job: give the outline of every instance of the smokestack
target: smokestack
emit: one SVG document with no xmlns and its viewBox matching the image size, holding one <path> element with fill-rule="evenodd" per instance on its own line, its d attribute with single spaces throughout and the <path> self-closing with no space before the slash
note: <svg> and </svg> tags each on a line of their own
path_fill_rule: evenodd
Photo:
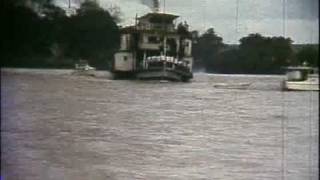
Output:
<svg viewBox="0 0 320 180">
<path fill-rule="evenodd" d="M 152 11 L 156 13 L 159 12 L 160 12 L 160 0 L 140 0 L 140 2 L 144 5 L 148 6 Z"/>
<path fill-rule="evenodd" d="M 153 0 L 153 11 L 155 12 L 159 12 L 160 10 L 160 0 Z"/>
</svg>

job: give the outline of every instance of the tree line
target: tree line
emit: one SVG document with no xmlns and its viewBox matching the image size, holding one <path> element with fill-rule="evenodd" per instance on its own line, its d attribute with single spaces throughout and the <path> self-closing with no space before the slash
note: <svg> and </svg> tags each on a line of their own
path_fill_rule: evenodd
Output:
<svg viewBox="0 0 320 180">
<path fill-rule="evenodd" d="M 240 39 L 240 44 L 235 46 L 227 45 L 223 43 L 223 39 L 216 34 L 213 28 L 211 28 L 201 35 L 196 31 L 191 33 L 194 33 L 193 55 L 195 59 L 195 69 L 203 69 L 207 72 L 220 73 L 237 73 L 260 74 L 275 74 L 282 73 L 283 67 L 290 66 L 296 66 L 306 64 L 317 68 L 319 60 L 319 45 L 303 45 L 303 47 L 297 51 L 294 48 L 293 42 L 290 38 L 278 37 L 265 37 L 258 33 L 249 35 Z"/>
<path fill-rule="evenodd" d="M 1 8 L 1 22 L 5 22 L 2 28 L 0 53 L 1 51 L 1 66 L 12 67 L 66 68 L 72 68 L 79 59 L 85 59 L 89 61 L 91 65 L 101 69 L 108 69 L 110 65 L 113 54 L 119 47 L 119 29 L 117 25 L 119 18 L 117 11 L 112 14 L 107 10 L 105 10 L 93 1 L 85 1 L 74 14 L 68 15 L 66 11 L 54 5 L 51 0 L 17 0 L 15 1 L 2 1 Z"/>
<path fill-rule="evenodd" d="M 114 8 L 105 10 L 93 1 L 84 1 L 74 13 L 69 14 L 64 10 L 54 5 L 51 0 L 18 0 L 1 1 L 1 10 L 0 8 L 2 27 L 0 52 L 1 62 L 1 67 L 22 67 L 45 68 L 73 68 L 74 64 L 81 59 L 87 59 L 91 65 L 99 69 L 110 69 L 113 57 L 119 46 L 120 34 L 117 24 L 120 20 L 120 12 L 118 8 Z M 318 66 L 319 59 L 318 54 L 319 46 L 311 46 L 306 45 L 298 50 L 294 49 L 293 41 L 289 38 L 280 37 L 266 37 L 259 34 L 250 34 L 240 39 L 240 44 L 235 46 L 228 45 L 223 42 L 223 38 L 218 36 L 212 27 L 202 34 L 196 31 L 186 33 L 187 29 L 181 23 L 178 27 L 178 33 L 193 36 L 193 55 L 195 60 L 194 69 L 203 69 L 207 72 L 220 73 L 244 73 L 261 74 L 280 73 L 283 66 L 296 65 L 300 65 L 306 62 L 311 66 Z"/>
</svg>

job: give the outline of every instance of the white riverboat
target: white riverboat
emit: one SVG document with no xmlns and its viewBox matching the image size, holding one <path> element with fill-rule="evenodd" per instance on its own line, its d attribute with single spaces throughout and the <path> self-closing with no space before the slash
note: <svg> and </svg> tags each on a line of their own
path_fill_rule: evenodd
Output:
<svg viewBox="0 0 320 180">
<path fill-rule="evenodd" d="M 159 12 L 159 3 L 154 0 L 154 11 L 146 14 L 140 17 L 136 17 L 136 21 L 135 25 L 121 28 L 121 38 L 119 51 L 115 54 L 113 63 L 112 72 L 115 78 L 120 78 L 154 80 L 188 81 L 193 78 L 192 67 L 193 63 L 192 50 L 192 39 L 191 34 L 188 30 L 188 25 L 183 23 L 184 31 L 182 31 L 175 25 L 175 21 L 179 16 L 172 14 L 161 12 Z"/>
<path fill-rule="evenodd" d="M 286 78 L 283 82 L 282 84 L 283 86 L 283 90 L 308 91 L 319 91 L 319 73 L 317 68 L 313 68 L 304 66 L 300 66 L 298 67 L 287 67 Z"/>
</svg>

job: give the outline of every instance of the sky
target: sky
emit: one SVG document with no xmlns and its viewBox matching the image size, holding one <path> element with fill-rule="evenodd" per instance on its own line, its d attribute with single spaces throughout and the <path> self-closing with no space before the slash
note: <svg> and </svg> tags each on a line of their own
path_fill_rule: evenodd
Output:
<svg viewBox="0 0 320 180">
<path fill-rule="evenodd" d="M 163 0 L 161 0 L 161 11 L 180 15 L 179 21 L 186 21 L 190 26 L 191 30 L 196 30 L 203 32 L 207 29 L 212 27 L 218 35 L 222 37 L 225 43 L 230 44 L 235 44 L 239 43 L 239 39 L 251 33 L 259 33 L 265 36 L 286 36 L 292 39 L 294 44 L 319 43 L 319 0 L 165 0 L 165 9 Z M 134 19 L 136 14 L 140 16 L 151 11 L 150 5 L 152 4 L 152 0 L 96 0 L 102 7 L 107 8 L 113 6 L 119 6 L 122 13 L 122 20 L 121 25 L 129 25 L 134 23 Z M 69 0 L 56 0 L 60 6 L 66 6 Z M 71 0 L 76 4 L 82 0 Z M 285 1 L 285 6 L 282 5 Z"/>
</svg>

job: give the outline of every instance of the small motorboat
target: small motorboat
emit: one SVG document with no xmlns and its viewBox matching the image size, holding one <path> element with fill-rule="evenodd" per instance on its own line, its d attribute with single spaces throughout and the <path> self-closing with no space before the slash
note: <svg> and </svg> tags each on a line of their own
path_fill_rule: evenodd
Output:
<svg viewBox="0 0 320 180">
<path fill-rule="evenodd" d="M 220 83 L 212 85 L 216 88 L 227 89 L 248 89 L 251 84 L 252 83 L 235 83 L 231 84 L 225 83 Z"/>
<path fill-rule="evenodd" d="M 94 76 L 94 73 L 96 69 L 95 68 L 90 66 L 86 60 L 81 59 L 80 61 L 79 59 L 79 63 L 76 63 L 75 66 L 75 70 L 73 74 L 82 75 L 87 75 Z"/>
<path fill-rule="evenodd" d="M 296 67 L 287 67 L 286 70 L 286 78 L 282 83 L 282 88 L 283 90 L 302 91 L 319 91 L 319 78 L 318 69 L 316 68 L 309 67 L 303 66 L 300 66 Z"/>
</svg>

